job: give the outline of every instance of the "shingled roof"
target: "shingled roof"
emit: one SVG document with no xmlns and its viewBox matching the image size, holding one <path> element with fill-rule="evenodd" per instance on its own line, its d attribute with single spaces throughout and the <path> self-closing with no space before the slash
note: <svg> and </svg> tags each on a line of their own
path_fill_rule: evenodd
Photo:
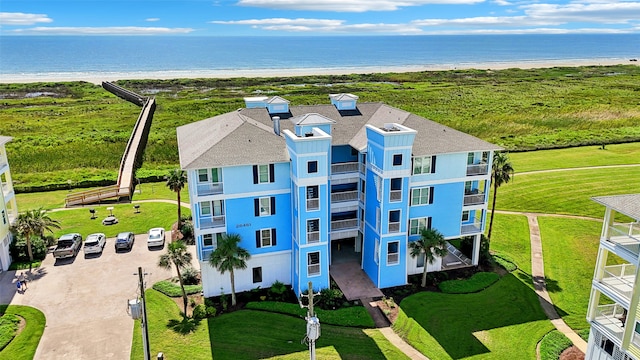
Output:
<svg viewBox="0 0 640 360">
<path fill-rule="evenodd" d="M 284 138 L 275 134 L 271 117 L 266 108 L 245 108 L 240 110 L 178 127 L 177 132 L 181 168 L 186 169 L 193 169 L 222 166 L 261 164 L 289 161 Z M 386 123 L 398 123 L 418 131 L 412 150 L 414 156 L 424 156 L 460 152 L 501 150 L 501 147 L 411 113 L 378 102 L 374 103 L 358 103 L 357 111 L 346 114 L 337 110 L 334 105 L 291 106 L 289 115 L 299 121 L 309 114 L 333 120 L 332 129 L 332 145 L 349 145 L 360 151 L 366 150 L 366 124 L 382 127 Z M 291 121 L 281 121 L 286 118 L 279 113 L 281 130 L 288 129 L 294 132 L 294 126 Z"/>
<path fill-rule="evenodd" d="M 638 221 L 640 221 L 640 194 L 629 194 L 625 195 L 618 195 L 608 196 L 594 197 L 591 199 L 614 210 L 618 212 L 633 218 Z"/>
</svg>

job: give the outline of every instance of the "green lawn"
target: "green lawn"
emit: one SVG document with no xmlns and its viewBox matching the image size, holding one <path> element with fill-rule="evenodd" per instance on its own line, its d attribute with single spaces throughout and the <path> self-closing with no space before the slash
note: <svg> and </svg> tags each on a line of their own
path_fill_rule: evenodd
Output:
<svg viewBox="0 0 640 360">
<path fill-rule="evenodd" d="M 34 356 L 45 327 L 46 321 L 44 314 L 40 311 L 32 307 L 13 305 L 9 306 L 5 305 L 0 305 L 0 313 L 15 314 L 25 319 L 26 325 L 22 330 L 0 353 L 0 359 L 23 360 L 31 360 Z"/>
<path fill-rule="evenodd" d="M 601 222 L 595 221 L 546 217 L 538 217 L 541 234 L 547 289 L 556 308 L 567 324 L 575 330 L 587 328 L 586 315 L 598 248 L 601 229 Z M 608 264 L 622 263 L 620 259 L 614 256 L 608 256 Z"/>
<path fill-rule="evenodd" d="M 170 230 L 172 224 L 177 221 L 177 205 L 168 203 L 143 203 L 140 207 L 140 213 L 136 213 L 132 204 L 121 204 L 93 206 L 96 211 L 97 218 L 92 220 L 88 208 L 77 208 L 66 210 L 51 212 L 49 214 L 51 218 L 60 221 L 61 228 L 54 232 L 56 237 L 66 233 L 77 232 L 85 236 L 91 233 L 99 232 L 103 232 L 109 237 L 115 237 L 119 232 L 126 231 L 131 231 L 137 234 L 145 234 L 150 228 L 157 227 L 163 227 Z M 119 220 L 118 224 L 108 226 L 104 226 L 100 221 L 110 214 L 106 208 L 110 206 L 114 207 L 113 213 Z M 191 212 L 183 206 L 182 211 L 183 216 L 188 216 Z"/>
<path fill-rule="evenodd" d="M 602 219 L 605 207 L 592 201 L 590 197 L 618 194 L 625 194 L 633 191 L 636 179 L 640 178 L 640 167 L 625 168 L 596 169 L 515 175 L 513 181 L 499 188 L 496 209 L 513 211 L 580 215 Z"/>
<path fill-rule="evenodd" d="M 515 262 L 519 269 L 528 274 L 531 274 L 531 252 L 529 228 L 526 216 L 522 215 L 510 215 L 497 213 L 494 219 L 490 249 L 498 254 L 505 254 L 507 257 Z"/>
<path fill-rule="evenodd" d="M 540 170 L 614 165 L 640 164 L 640 143 L 615 144 L 607 145 L 605 151 L 598 146 L 588 146 L 572 148 L 513 153 L 508 154 L 517 173 Z"/>
<path fill-rule="evenodd" d="M 482 292 L 469 294 L 455 295 L 431 292 L 421 292 L 405 298 L 400 305 L 403 312 L 394 326 L 395 330 L 417 349 L 431 359 L 461 359 L 465 358 L 482 359 L 534 359 L 536 344 L 553 326 L 542 310 L 536 293 L 513 274 L 508 274 L 495 284 Z"/>
<path fill-rule="evenodd" d="M 291 316 L 252 310 L 242 310 L 223 315 L 196 323 L 192 321 L 183 322 L 176 304 L 170 299 L 154 290 L 147 290 L 147 298 L 151 355 L 162 351 L 168 359 L 214 359 L 218 360 L 231 359 L 309 359 L 308 347 L 300 342 L 304 336 L 306 329 L 305 320 Z M 322 325 L 322 334 L 317 343 L 317 357 L 323 359 L 409 359 L 396 348 L 392 346 L 380 332 L 374 329 L 363 329 L 326 325 Z M 131 359 L 142 359 L 142 342 L 139 322 L 135 323 Z"/>
</svg>

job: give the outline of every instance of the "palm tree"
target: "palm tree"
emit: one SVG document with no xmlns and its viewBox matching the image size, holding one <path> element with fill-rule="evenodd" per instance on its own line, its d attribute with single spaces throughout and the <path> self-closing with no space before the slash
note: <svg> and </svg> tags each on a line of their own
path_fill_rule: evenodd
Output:
<svg viewBox="0 0 640 360">
<path fill-rule="evenodd" d="M 210 265 L 216 268 L 222 274 L 228 271 L 230 274 L 232 301 L 232 306 L 236 305 L 234 270 L 237 269 L 246 269 L 247 267 L 246 261 L 251 257 L 248 251 L 238 245 L 241 241 L 240 235 L 236 234 L 227 234 L 218 242 L 217 247 L 211 254 L 209 261 Z"/>
<path fill-rule="evenodd" d="M 53 232 L 52 228 L 60 228 L 58 221 L 50 218 L 47 214 L 46 210 L 40 208 L 26 211 L 18 215 L 14 227 L 15 231 L 19 234 L 24 237 L 26 241 L 28 254 L 30 262 L 33 262 L 33 254 L 31 240 L 31 236 L 36 235 L 42 237 L 45 231 Z"/>
<path fill-rule="evenodd" d="M 172 192 L 176 192 L 177 196 L 178 208 L 178 230 L 180 229 L 181 221 L 181 198 L 180 194 L 182 189 L 184 188 L 187 182 L 187 178 L 186 174 L 183 170 L 179 169 L 172 169 L 166 177 L 166 184 Z"/>
<path fill-rule="evenodd" d="M 421 230 L 421 239 L 409 243 L 410 255 L 413 257 L 425 256 L 425 262 L 423 270 L 421 286 L 426 288 L 427 263 L 432 264 L 436 259 L 436 257 L 444 257 L 447 253 L 446 245 L 444 237 L 437 229 L 428 229 L 423 227 Z"/>
<path fill-rule="evenodd" d="M 495 211 L 495 207 L 498 187 L 510 181 L 514 173 L 514 170 L 507 153 L 496 152 L 493 158 L 491 178 L 492 180 L 494 189 L 490 222 L 487 237 L 487 241 L 490 242 Z"/>
<path fill-rule="evenodd" d="M 184 316 L 187 317 L 187 305 L 188 299 L 185 290 L 183 281 L 180 270 L 191 264 L 192 256 L 187 250 L 186 245 L 181 241 L 173 241 L 168 244 L 167 253 L 160 256 L 158 264 L 159 267 L 170 270 L 175 265 L 182 293 L 184 308 Z"/>
</svg>

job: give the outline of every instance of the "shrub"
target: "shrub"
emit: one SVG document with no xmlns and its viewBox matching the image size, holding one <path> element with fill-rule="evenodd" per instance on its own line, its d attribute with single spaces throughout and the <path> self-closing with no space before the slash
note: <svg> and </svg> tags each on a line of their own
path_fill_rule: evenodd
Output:
<svg viewBox="0 0 640 360">
<path fill-rule="evenodd" d="M 193 309 L 192 316 L 194 319 L 199 320 L 203 319 L 207 317 L 207 310 L 204 304 L 199 304 Z"/>
<path fill-rule="evenodd" d="M 186 285 L 197 285 L 199 282 L 199 272 L 194 268 L 190 266 L 189 266 L 182 269 L 181 274 L 183 282 Z"/>
<path fill-rule="evenodd" d="M 212 306 L 206 306 L 206 309 L 205 307 L 207 317 L 215 317 L 217 313 L 217 311 L 216 307 Z"/>
<path fill-rule="evenodd" d="M 182 295 L 181 289 L 179 285 L 175 283 L 168 280 L 164 280 L 156 283 L 153 285 L 153 289 L 162 293 L 167 296 L 172 297 L 181 297 Z M 185 285 L 185 291 L 188 295 L 197 294 L 202 291 L 202 286 L 198 285 Z"/>
<path fill-rule="evenodd" d="M 445 281 L 439 284 L 440 290 L 445 293 L 456 294 L 471 293 L 481 291 L 494 283 L 501 277 L 497 274 L 492 272 L 478 272 L 468 279 L 456 280 L 451 280 Z"/>
<path fill-rule="evenodd" d="M 572 342 L 563 334 L 557 330 L 553 330 L 545 335 L 542 339 L 540 345 L 540 358 L 543 360 L 552 360 L 559 359 L 561 353 L 566 349 L 572 345 Z"/>
<path fill-rule="evenodd" d="M 267 297 L 269 300 L 276 301 L 285 301 L 288 289 L 286 285 L 285 284 L 281 282 L 276 280 L 269 289 L 267 293 Z"/>
<path fill-rule="evenodd" d="M 494 254 L 493 256 L 493 260 L 500 266 L 506 270 L 506 271 L 511 272 L 515 271 L 517 268 L 517 266 L 513 260 L 509 257 L 503 254 Z"/>
<path fill-rule="evenodd" d="M 328 310 L 331 309 L 337 309 L 341 307 L 344 301 L 343 293 L 338 289 L 326 288 L 321 290 L 320 294 L 318 297 L 318 302 L 317 304 L 320 308 Z"/>
<path fill-rule="evenodd" d="M 28 262 L 29 260 L 28 252 L 26 242 L 27 241 L 23 238 L 14 237 L 14 241 L 10 244 L 10 252 L 12 257 L 14 261 L 23 262 Z M 32 252 L 34 260 L 42 260 L 45 258 L 47 251 L 47 247 L 44 240 L 38 237 L 31 237 Z"/>
<path fill-rule="evenodd" d="M 193 229 L 193 225 L 189 218 L 182 217 L 182 221 L 183 220 L 181 225 L 180 232 L 181 232 L 183 237 L 182 240 L 188 245 L 194 245 L 195 243 L 194 233 Z"/>
<path fill-rule="evenodd" d="M 0 351 L 10 343 L 16 335 L 19 327 L 20 319 L 19 317 L 13 314 L 5 314 L 0 317 Z"/>
</svg>

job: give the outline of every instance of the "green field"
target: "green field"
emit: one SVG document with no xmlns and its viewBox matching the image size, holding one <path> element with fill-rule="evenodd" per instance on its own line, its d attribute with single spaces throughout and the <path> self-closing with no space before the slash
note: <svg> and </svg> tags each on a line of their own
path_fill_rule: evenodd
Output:
<svg viewBox="0 0 640 360">
<path fill-rule="evenodd" d="M 637 107 L 639 66 L 627 66 L 532 69 L 431 71 L 415 73 L 262 78 L 119 81 L 120 85 L 144 95 L 154 94 L 158 104 L 139 176 L 163 175 L 168 169 L 178 164 L 176 127 L 244 107 L 242 97 L 255 95 L 257 91 L 285 97 L 295 105 L 328 103 L 328 93 L 349 92 L 358 95 L 363 102 L 380 101 L 417 114 L 511 149 L 518 150 L 635 141 L 640 140 L 640 112 Z M 88 181 L 115 181 L 121 156 L 140 108 L 118 98 L 94 84 L 75 83 L 0 84 L 0 134 L 14 137 L 8 149 L 16 189 L 23 190 L 36 186 L 76 187 Z M 47 92 L 55 95 L 34 97 L 25 95 L 38 92 Z"/>
</svg>

